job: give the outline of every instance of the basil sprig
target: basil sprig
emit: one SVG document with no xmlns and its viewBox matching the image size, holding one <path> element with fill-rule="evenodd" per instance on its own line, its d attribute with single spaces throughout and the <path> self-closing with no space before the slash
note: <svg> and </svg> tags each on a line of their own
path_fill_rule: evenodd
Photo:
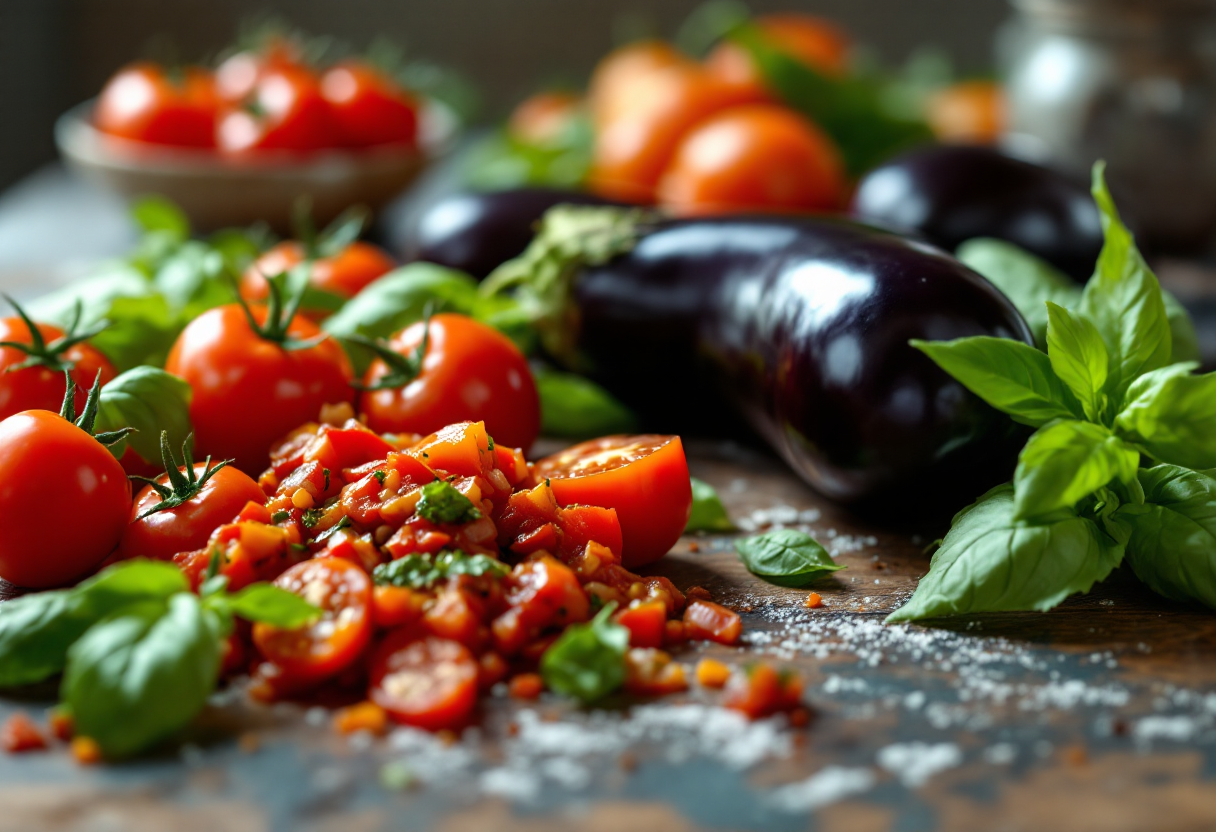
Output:
<svg viewBox="0 0 1216 832">
<path fill-rule="evenodd" d="M 825 576 L 846 567 L 835 563 L 826 549 L 807 533 L 794 529 L 776 529 L 760 535 L 736 540 L 735 547 L 741 559 L 750 572 L 770 583 L 787 587 L 804 587 Z"/>
<path fill-rule="evenodd" d="M 1216 404 L 1216 374 L 1194 375 L 1193 330 L 1185 315 L 1171 314 L 1172 300 L 1164 294 L 1118 214 L 1098 162 L 1093 171 L 1093 189 L 1106 237 L 1093 277 L 1072 301 L 1058 282 L 1006 244 L 962 252 L 986 263 L 990 275 L 996 262 L 1014 263 L 1016 272 L 1038 283 L 1046 353 L 1011 340 L 979 337 L 914 345 L 979 397 L 1023 424 L 1038 428 L 1021 451 L 1012 484 L 994 489 L 958 514 L 912 599 L 887 619 L 901 621 L 972 612 L 1048 609 L 1106 577 L 1127 555 L 1137 575 L 1154 590 L 1170 598 L 1216 606 L 1216 471 Z M 1034 287 L 1020 287 L 1021 304 L 1028 303 Z M 1157 464 L 1142 469 L 1143 458 Z"/>
<path fill-rule="evenodd" d="M 707 531 L 728 532 L 733 531 L 735 527 L 714 488 L 708 483 L 693 477 L 691 483 L 693 500 L 689 518 L 684 532 L 699 531 Z"/>
<path fill-rule="evenodd" d="M 547 687 L 555 692 L 578 699 L 590 705 L 624 685 L 626 673 L 624 659 L 629 644 L 630 633 L 627 628 L 612 621 L 611 616 L 617 607 L 616 602 L 608 602 L 589 623 L 570 625 L 542 656 L 539 669 Z"/>
</svg>

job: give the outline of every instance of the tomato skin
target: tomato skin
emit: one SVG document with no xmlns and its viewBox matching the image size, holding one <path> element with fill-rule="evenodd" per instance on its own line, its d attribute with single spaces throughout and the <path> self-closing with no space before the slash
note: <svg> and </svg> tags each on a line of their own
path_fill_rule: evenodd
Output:
<svg viewBox="0 0 1216 832">
<path fill-rule="evenodd" d="M 334 145 L 328 105 L 321 95 L 318 79 L 308 68 L 290 65 L 269 66 L 259 78 L 249 98 L 237 106 L 228 106 L 222 109 L 216 127 L 216 144 L 223 153 L 239 155 L 265 150 L 311 151 Z"/>
<path fill-rule="evenodd" d="M 59 412 L 67 389 L 63 372 L 38 365 L 11 372 L 7 370 L 29 357 L 19 349 L 12 347 L 0 347 L 0 420 L 29 409 Z M 115 368 L 101 352 L 83 342 L 59 354 L 61 359 L 72 364 L 71 375 L 77 386 L 74 402 L 77 414 L 83 412 L 88 392 L 100 370 L 102 386 L 116 376 Z M 20 317 L 0 318 L 0 340 L 29 344 L 31 340 L 29 328 Z M 47 344 L 65 335 L 62 329 L 47 324 L 35 324 Z"/>
<path fill-rule="evenodd" d="M 416 147 L 418 119 L 416 100 L 393 80 L 371 66 L 359 61 L 346 60 L 326 70 L 321 79 L 321 92 L 331 111 L 339 141 L 346 146 L 359 147 L 392 144 Z"/>
<path fill-rule="evenodd" d="M 120 464 L 95 438 L 55 413 L 32 409 L 0 421 L 0 553 L 0 576 L 18 586 L 41 589 L 67 584 L 89 575 L 117 546 L 125 528 L 131 505 L 131 487 Z"/>
<path fill-rule="evenodd" d="M 293 429 L 317 416 L 322 405 L 353 400 L 353 390 L 348 386 L 353 374 L 345 352 L 332 337 L 304 349 L 288 350 L 259 336 L 250 326 L 243 309 L 237 303 L 209 310 L 187 325 L 172 348 L 165 369 L 189 382 L 193 391 L 190 414 L 195 431 L 196 453 L 219 459 L 235 459 L 237 467 L 250 474 L 260 473 L 267 465 L 272 444 Z M 292 338 L 305 340 L 321 334 L 317 326 L 298 315 L 287 330 Z M 267 317 L 265 308 L 253 308 L 254 319 L 261 325 Z"/>
<path fill-rule="evenodd" d="M 691 640 L 704 639 L 727 645 L 733 645 L 737 643 L 742 631 L 742 622 L 738 614 L 716 603 L 700 599 L 693 599 L 686 607 L 683 618 L 685 637 Z"/>
<path fill-rule="evenodd" d="M 722 702 L 723 706 L 743 713 L 750 719 L 756 719 L 800 707 L 803 690 L 803 680 L 795 673 L 781 673 L 767 663 L 762 662 L 747 668 L 743 673 L 733 672 L 726 683 Z"/>
<path fill-rule="evenodd" d="M 536 386 L 525 357 L 509 338 L 492 328 L 461 315 L 445 313 L 432 316 L 429 322 L 429 342 L 419 376 L 401 388 L 363 391 L 358 405 L 372 431 L 383 433 L 430 433 L 456 422 L 481 420 L 496 443 L 527 449 L 533 444 L 540 431 L 540 406 Z M 424 322 L 419 322 L 394 335 L 389 347 L 402 355 L 410 355 L 422 340 Z M 390 368 L 378 357 L 369 367 L 362 382 L 368 386 L 388 373 Z"/>
<path fill-rule="evenodd" d="M 301 50 L 298 44 L 291 39 L 280 35 L 272 35 L 257 49 L 247 49 L 234 53 L 221 62 L 215 71 L 216 94 L 220 101 L 235 104 L 247 99 L 254 91 L 259 80 L 269 69 L 279 67 L 301 67 Z"/>
<path fill-rule="evenodd" d="M 849 38 L 832 23 L 817 17 L 796 13 L 762 15 L 755 23 L 771 45 L 815 70 L 833 76 L 843 75 L 847 70 L 851 44 Z M 724 41 L 716 46 L 707 58 L 705 64 L 708 71 L 720 80 L 736 86 L 761 92 L 765 91 L 765 83 L 761 72 L 745 48 L 731 41 Z"/>
<path fill-rule="evenodd" d="M 637 90 L 657 71 L 675 67 L 689 69 L 695 66 L 693 61 L 666 42 L 658 40 L 642 40 L 622 46 L 609 53 L 597 65 L 589 84 L 587 99 L 594 123 L 599 127 L 610 122 L 633 106 L 633 99 Z"/>
<path fill-rule="evenodd" d="M 666 554 L 679 538 L 687 523 L 692 503 L 691 484 L 681 439 L 676 436 L 639 435 L 606 437 L 581 443 L 537 462 L 532 474 L 539 482 L 548 479 L 558 503 L 564 506 L 579 504 L 615 509 L 621 527 L 623 543 L 622 560 L 624 566 L 631 569 L 651 563 Z"/>
<path fill-rule="evenodd" d="M 730 213 L 769 212 L 828 211 L 841 207 L 845 198 L 846 178 L 840 152 L 820 129 L 789 109 L 779 105 L 753 104 L 722 111 L 702 123 L 683 139 L 657 188 L 660 203 L 677 215 L 688 216 Z"/>
<path fill-rule="evenodd" d="M 583 101 L 579 95 L 566 92 L 551 91 L 538 93 L 526 99 L 516 106 L 508 120 L 507 131 L 516 140 L 533 146 L 545 146 L 552 145 L 564 136 L 581 112 Z"/>
<path fill-rule="evenodd" d="M 369 698 L 383 709 L 397 722 L 432 731 L 459 728 L 466 724 L 476 705 L 479 670 L 477 661 L 469 650 L 457 642 L 432 636 L 420 638 L 410 630 L 401 629 L 391 634 L 373 655 Z"/>
<path fill-rule="evenodd" d="M 109 80 L 99 96 L 93 117 L 96 127 L 105 133 L 130 140 L 155 144 L 206 148 L 215 146 L 215 128 L 217 116 L 217 103 L 212 75 L 207 71 L 196 67 L 187 67 L 179 79 L 149 61 L 128 65 Z"/>
<path fill-rule="evenodd" d="M 312 261 L 309 274 L 309 286 L 349 299 L 371 283 L 396 267 L 396 263 L 385 251 L 374 245 L 360 241 L 351 244 L 334 256 L 321 258 Z M 303 245 L 294 241 L 286 241 L 275 246 L 263 254 L 247 269 L 242 277 L 240 293 L 247 301 L 263 301 L 269 296 L 269 289 L 265 278 L 289 271 L 306 259 Z"/>
<path fill-rule="evenodd" d="M 926 115 L 932 130 L 940 140 L 947 142 L 986 144 L 995 144 L 1004 132 L 1007 117 L 1004 91 L 1000 84 L 991 81 L 973 80 L 958 83 L 947 87 L 934 94 L 928 101 Z"/>
<path fill-rule="evenodd" d="M 666 629 L 667 613 L 666 607 L 661 601 L 652 600 L 634 604 L 617 613 L 615 617 L 616 622 L 630 630 L 630 646 L 637 648 L 659 648 L 663 646 Z"/>
<path fill-rule="evenodd" d="M 137 521 L 138 516 L 162 500 L 151 486 L 145 486 L 136 497 L 130 513 L 130 522 L 123 535 L 119 550 L 120 558 L 145 558 L 171 561 L 175 555 L 204 547 L 214 530 L 226 523 L 232 522 L 250 501 L 261 503 L 265 498 L 261 489 L 251 477 L 230 465 L 214 473 L 195 496 L 178 506 L 162 510 Z M 196 476 L 201 477 L 205 470 L 205 463 L 195 463 L 194 468 Z M 168 483 L 167 475 L 163 474 L 156 480 L 163 485 Z"/>
</svg>

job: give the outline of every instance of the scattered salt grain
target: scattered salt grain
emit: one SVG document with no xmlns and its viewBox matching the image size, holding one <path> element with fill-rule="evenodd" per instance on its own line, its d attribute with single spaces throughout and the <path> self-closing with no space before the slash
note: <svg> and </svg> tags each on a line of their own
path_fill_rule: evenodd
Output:
<svg viewBox="0 0 1216 832">
<path fill-rule="evenodd" d="M 878 765 L 892 774 L 908 789 L 920 788 L 938 773 L 956 767 L 962 763 L 963 757 L 961 750 L 954 743 L 941 743 L 931 744 L 920 742 L 891 744 L 879 750 L 877 757 Z"/>
<path fill-rule="evenodd" d="M 777 809 L 793 813 L 809 812 L 856 794 L 868 791 L 875 785 L 877 778 L 871 769 L 830 766 L 804 780 L 774 789 L 768 796 L 768 802 Z"/>
<path fill-rule="evenodd" d="M 985 761 L 993 765 L 1009 765 L 1016 759 L 1017 753 L 1017 749 L 1012 743 L 1004 742 L 999 742 L 985 749 L 983 753 L 983 757 Z"/>
</svg>

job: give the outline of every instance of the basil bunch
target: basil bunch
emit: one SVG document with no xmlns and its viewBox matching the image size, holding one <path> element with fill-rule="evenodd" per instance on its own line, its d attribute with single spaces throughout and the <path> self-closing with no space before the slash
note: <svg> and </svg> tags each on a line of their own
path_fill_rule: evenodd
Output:
<svg viewBox="0 0 1216 832">
<path fill-rule="evenodd" d="M 1098 163 L 1093 172 L 1093 193 L 1102 217 L 1105 239 L 1096 270 L 1073 309 L 1046 300 L 1045 352 L 1012 340 L 977 336 L 948 342 L 912 342 L 975 394 L 1021 423 L 1037 428 L 1020 454 L 1013 482 L 994 489 L 957 515 L 911 600 L 886 620 L 901 621 L 975 612 L 1048 609 L 1105 578 L 1127 557 L 1140 580 L 1165 597 L 1216 606 L 1216 374 L 1195 375 L 1196 362 L 1178 359 L 1192 351 L 1190 322 L 1169 313 L 1165 296 L 1118 214 Z M 1052 284 L 1043 294 L 1061 298 L 1060 287 Z"/>
</svg>

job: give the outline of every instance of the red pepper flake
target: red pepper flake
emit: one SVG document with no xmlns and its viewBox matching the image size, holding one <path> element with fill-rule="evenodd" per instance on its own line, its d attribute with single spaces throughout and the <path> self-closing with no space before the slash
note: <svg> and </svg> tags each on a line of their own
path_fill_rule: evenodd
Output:
<svg viewBox="0 0 1216 832">
<path fill-rule="evenodd" d="M 8 718 L 0 729 L 0 744 L 8 753 L 17 753 L 47 749 L 47 740 L 44 734 L 24 712 L 17 712 Z"/>
</svg>

